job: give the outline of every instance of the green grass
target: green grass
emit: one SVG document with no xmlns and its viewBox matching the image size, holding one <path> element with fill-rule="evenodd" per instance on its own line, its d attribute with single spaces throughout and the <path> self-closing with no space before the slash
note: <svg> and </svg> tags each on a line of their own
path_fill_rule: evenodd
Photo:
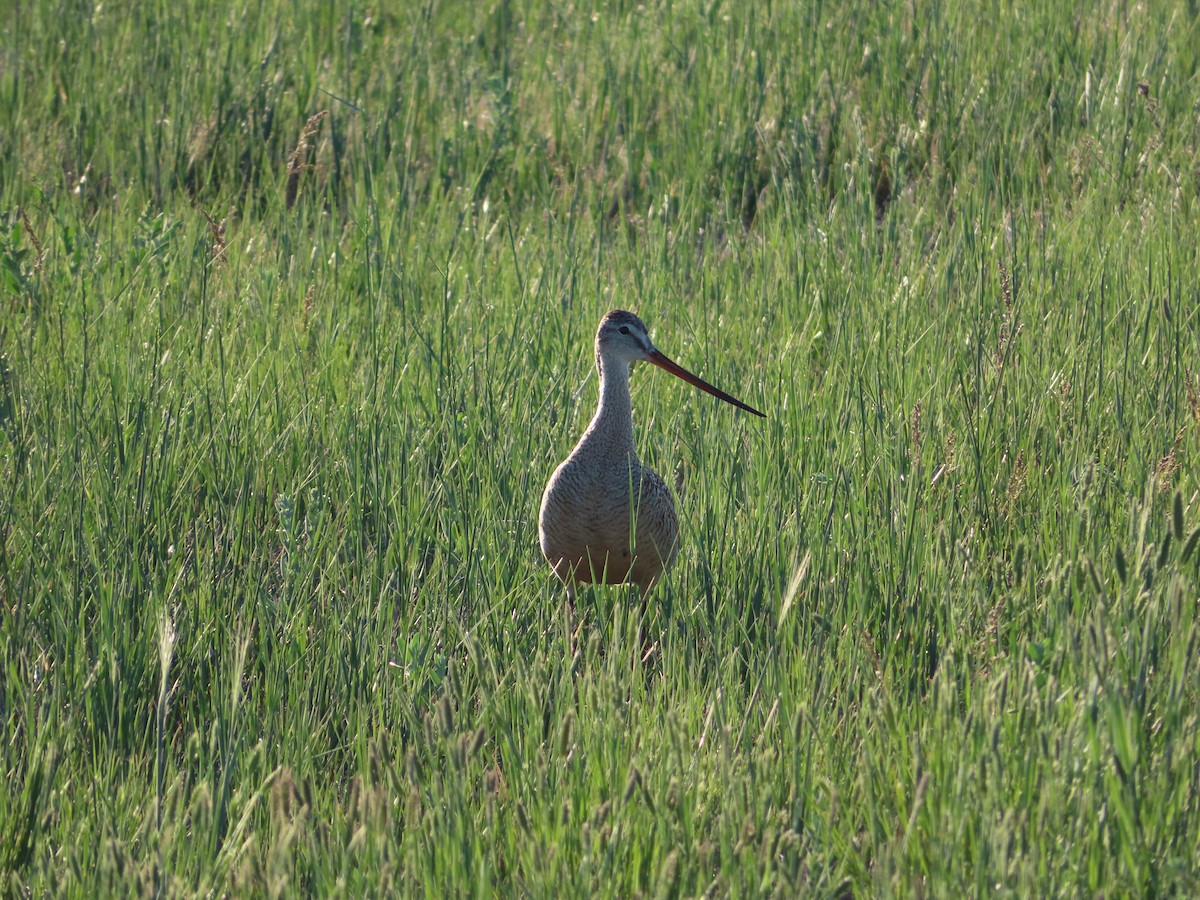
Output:
<svg viewBox="0 0 1200 900">
<path fill-rule="evenodd" d="M 1200 18 L 1190 2 L 1103 3 L 1078 15 L 1053 2 L 722 4 L 431 3 L 398 13 L 312 2 L 89 4 L 36 0 L 8 9 L 0 34 L 0 870 L 4 894 L 382 894 L 968 896 L 1200 894 L 1200 380 Z M 633 376 L 639 451 L 682 490 L 683 554 L 646 611 L 622 589 L 584 591 L 578 642 L 535 540 L 539 493 L 593 411 L 592 334 L 600 315 L 616 305 L 637 310 L 668 354 L 769 414 L 760 422 L 649 369 Z M 629 667 L 642 632 L 660 643 L 653 665 Z"/>
</svg>

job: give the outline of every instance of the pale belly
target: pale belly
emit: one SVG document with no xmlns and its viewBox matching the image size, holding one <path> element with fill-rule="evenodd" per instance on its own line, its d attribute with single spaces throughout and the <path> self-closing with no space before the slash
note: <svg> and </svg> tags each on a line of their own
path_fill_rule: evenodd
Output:
<svg viewBox="0 0 1200 900">
<path fill-rule="evenodd" d="M 564 463 L 553 476 L 543 496 L 539 524 L 540 548 L 560 579 L 568 584 L 633 582 L 646 591 L 672 563 L 678 551 L 678 526 L 671 494 L 657 474 L 641 468 L 637 470 L 638 489 L 630 492 L 628 475 L 624 480 L 627 486 L 602 490 Z"/>
</svg>

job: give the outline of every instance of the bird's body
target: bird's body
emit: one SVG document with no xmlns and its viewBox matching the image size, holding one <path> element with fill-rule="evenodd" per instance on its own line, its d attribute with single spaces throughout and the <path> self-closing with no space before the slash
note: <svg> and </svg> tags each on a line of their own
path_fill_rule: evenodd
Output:
<svg viewBox="0 0 1200 900">
<path fill-rule="evenodd" d="M 635 583 L 644 595 L 671 565 L 679 550 L 679 526 L 672 494 L 662 478 L 639 461 L 634 444 L 629 375 L 632 362 L 646 360 L 733 404 L 762 415 L 674 364 L 652 345 L 643 322 L 630 312 L 615 309 L 602 319 L 596 337 L 596 358 L 601 381 L 598 410 L 571 454 L 553 473 L 543 495 L 539 519 L 539 535 L 541 550 L 572 596 L 578 583 Z"/>
</svg>

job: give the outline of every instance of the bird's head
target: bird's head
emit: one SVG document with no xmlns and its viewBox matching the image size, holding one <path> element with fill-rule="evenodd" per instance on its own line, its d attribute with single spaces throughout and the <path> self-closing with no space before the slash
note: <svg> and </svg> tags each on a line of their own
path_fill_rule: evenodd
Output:
<svg viewBox="0 0 1200 900">
<path fill-rule="evenodd" d="M 595 351 L 598 369 L 603 373 L 605 360 L 612 364 L 631 366 L 635 361 L 650 360 L 656 350 L 649 337 L 647 328 L 640 318 L 628 311 L 618 309 L 609 312 L 601 321 L 597 331 Z"/>
<path fill-rule="evenodd" d="M 626 371 L 634 362 L 645 361 L 665 370 L 698 388 L 726 402 L 759 416 L 764 414 L 720 390 L 677 364 L 655 347 L 649 337 L 646 326 L 639 317 L 630 312 L 620 309 L 611 311 L 601 320 L 596 337 L 596 359 L 598 369 L 603 379 L 609 366 L 624 366 Z"/>
</svg>

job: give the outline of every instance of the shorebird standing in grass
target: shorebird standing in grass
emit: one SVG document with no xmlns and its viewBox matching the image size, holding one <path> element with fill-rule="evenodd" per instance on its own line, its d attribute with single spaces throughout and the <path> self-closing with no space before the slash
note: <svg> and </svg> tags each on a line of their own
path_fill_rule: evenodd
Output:
<svg viewBox="0 0 1200 900">
<path fill-rule="evenodd" d="M 601 320 L 596 336 L 595 352 L 600 384 L 598 411 L 571 454 L 556 468 L 544 492 L 539 517 L 540 548 L 559 579 L 565 584 L 573 604 L 576 585 L 594 583 L 634 583 L 644 596 L 671 565 L 679 550 L 679 526 L 673 497 L 662 477 L 641 463 L 635 451 L 629 377 L 633 362 L 647 361 L 718 398 L 760 417 L 764 414 L 720 390 L 673 362 L 653 345 L 643 322 L 633 313 L 614 309 Z"/>
</svg>

